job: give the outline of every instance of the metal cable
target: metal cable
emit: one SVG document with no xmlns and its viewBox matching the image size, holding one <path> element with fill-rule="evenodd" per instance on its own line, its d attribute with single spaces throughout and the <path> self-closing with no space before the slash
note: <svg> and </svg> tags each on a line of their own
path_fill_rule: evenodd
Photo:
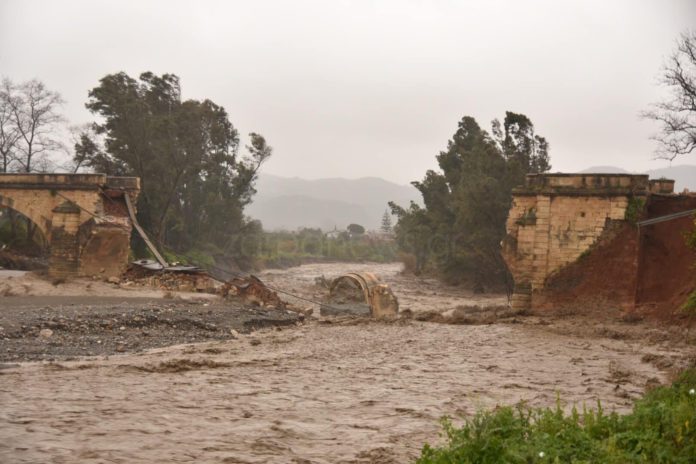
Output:
<svg viewBox="0 0 696 464">
<path fill-rule="evenodd" d="M 265 287 L 275 292 L 285 294 L 293 297 L 310 303 L 340 311 L 340 308 L 338 308 L 328 305 L 325 303 L 314 300 L 300 296 L 291 292 L 269 285 L 262 281 L 262 283 Z"/>
<path fill-rule="evenodd" d="M 645 220 L 636 223 L 638 227 L 650 225 L 668 221 L 670 220 L 688 216 L 696 214 L 696 208 L 691 210 L 683 211 Z"/>
<path fill-rule="evenodd" d="M 55 191 L 55 194 L 65 199 L 70 202 L 76 206 L 81 210 L 94 217 L 103 220 L 108 220 L 108 218 L 91 211 L 83 207 L 71 199 L 57 191 Z M 112 223 L 112 225 L 118 228 L 131 232 L 131 228 L 117 223 Z"/>
</svg>

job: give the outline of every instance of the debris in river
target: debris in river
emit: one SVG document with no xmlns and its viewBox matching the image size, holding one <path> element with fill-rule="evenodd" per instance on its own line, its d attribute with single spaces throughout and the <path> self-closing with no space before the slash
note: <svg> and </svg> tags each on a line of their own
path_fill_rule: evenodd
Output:
<svg viewBox="0 0 696 464">
<path fill-rule="evenodd" d="M 233 296 L 242 298 L 245 302 L 259 306 L 270 307 L 276 309 L 289 309 L 287 303 L 280 299 L 277 293 L 269 289 L 261 280 L 251 274 L 249 277 L 235 277 L 220 287 L 218 294 L 226 298 Z"/>
<path fill-rule="evenodd" d="M 149 260 L 140 260 L 132 263 L 119 282 L 121 286 L 126 287 L 134 284 L 153 287 L 172 291 L 193 292 L 216 293 L 217 288 L 223 284 L 212 278 L 207 272 L 199 268 L 191 266 L 172 266 L 165 268 L 153 261 Z"/>
<path fill-rule="evenodd" d="M 367 272 L 359 273 L 350 273 L 342 275 L 333 280 L 330 285 L 330 306 L 322 306 L 321 311 L 323 315 L 335 315 L 339 312 L 344 311 L 349 314 L 358 315 L 371 315 L 377 318 L 398 314 L 398 301 L 388 285 L 383 283 L 375 274 Z"/>
</svg>

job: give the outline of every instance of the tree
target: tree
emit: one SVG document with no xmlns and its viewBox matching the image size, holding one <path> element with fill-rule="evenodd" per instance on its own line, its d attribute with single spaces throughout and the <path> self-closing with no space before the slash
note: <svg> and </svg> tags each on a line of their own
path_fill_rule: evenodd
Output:
<svg viewBox="0 0 696 464">
<path fill-rule="evenodd" d="M 385 210 L 385 211 L 382 218 L 381 225 L 381 231 L 384 233 L 391 233 L 392 231 L 392 226 L 391 215 L 388 210 Z"/>
<path fill-rule="evenodd" d="M 60 127 L 64 120 L 58 109 L 65 103 L 59 93 L 50 90 L 41 82 L 35 79 L 18 84 L 13 83 L 10 79 L 4 78 L 0 86 L 0 153 L 1 159 L 0 172 L 20 171 L 25 172 L 46 172 L 52 169 L 51 155 L 64 148 L 59 137 Z M 35 225 L 28 220 L 26 223 L 27 239 L 32 242 L 36 230 Z M 17 218 L 14 212 L 10 212 L 12 235 L 16 234 Z"/>
<path fill-rule="evenodd" d="M 122 175 L 126 170 L 124 166 L 115 162 L 106 152 L 104 145 L 104 137 L 96 133 L 95 125 L 93 123 L 80 126 L 72 126 L 70 129 L 73 147 L 73 154 L 72 165 L 68 166 L 68 170 L 74 173 L 86 168 L 95 172 L 106 174 L 112 176 Z"/>
<path fill-rule="evenodd" d="M 643 113 L 644 117 L 657 121 L 660 125 L 660 133 L 653 138 L 659 143 L 656 152 L 657 157 L 673 160 L 677 156 L 691 153 L 696 150 L 696 30 L 681 35 L 678 40 L 676 49 L 663 69 L 662 82 L 668 89 L 671 95 L 667 100 L 652 105 L 652 109 Z"/>
<path fill-rule="evenodd" d="M 75 165 L 113 175 L 131 175 L 141 178 L 141 193 L 138 203 L 138 217 L 157 241 L 181 251 L 208 243 L 220 252 L 242 252 L 244 238 L 258 227 L 247 222 L 242 211 L 250 201 L 255 191 L 253 187 L 261 164 L 271 156 L 272 149 L 261 135 L 252 132 L 246 153 L 240 153 L 239 133 L 229 120 L 225 109 L 209 100 L 182 100 L 179 78 L 173 74 L 156 75 L 145 71 L 137 80 L 124 73 L 106 75 L 89 94 L 88 109 L 103 119 L 93 125 L 93 133 L 84 130 L 75 146 Z"/>
<path fill-rule="evenodd" d="M 549 169 L 548 144 L 544 138 L 535 134 L 533 124 L 525 115 L 507 112 L 503 124 L 496 120 L 492 124 L 492 136 L 482 129 L 473 117 L 464 116 L 446 149 L 436 157 L 440 171 L 429 170 L 422 181 L 412 183 L 423 196 L 424 209 L 414 204 L 407 210 L 390 203 L 393 213 L 399 218 L 395 230 L 397 243 L 402 250 L 414 255 L 416 259 L 416 272 L 421 272 L 429 265 L 449 283 L 469 283 L 478 288 L 507 282 L 507 270 L 500 254 L 500 242 L 505 233 L 505 223 L 510 206 L 512 188 L 523 183 L 526 174 L 544 172 Z"/>
<path fill-rule="evenodd" d="M 365 233 L 365 229 L 362 225 L 352 223 L 347 226 L 347 230 L 351 236 L 359 236 L 364 234 Z"/>
<path fill-rule="evenodd" d="M 12 156 L 9 161 L 18 164 L 17 169 L 24 172 L 43 171 L 48 170 L 50 155 L 62 149 L 63 145 L 58 137 L 59 127 L 65 120 L 58 110 L 65 103 L 59 93 L 50 90 L 41 82 L 35 79 L 16 85 L 8 79 L 4 79 L 2 85 L 2 104 L 7 112 L 11 129 L 10 134 L 10 139 L 15 138 L 10 147 Z M 3 158 L 5 170 L 9 167 L 8 159 Z"/>
<path fill-rule="evenodd" d="M 508 111 L 505 116 L 502 131 L 500 121 L 496 119 L 492 122 L 492 133 L 495 141 L 510 167 L 520 171 L 514 174 L 537 172 L 547 172 L 550 168 L 548 153 L 548 144 L 545 138 L 535 134 L 534 126 L 529 118 L 522 114 L 513 113 Z"/>
<path fill-rule="evenodd" d="M 392 212 L 398 220 L 394 229 L 397 245 L 402 252 L 408 253 L 415 257 L 415 261 L 413 269 L 414 274 L 419 275 L 424 271 L 429 256 L 430 248 L 430 242 L 432 226 L 427 210 L 422 208 L 412 201 L 408 209 L 403 208 L 393 202 L 388 202 Z"/>
<path fill-rule="evenodd" d="M 15 149 L 20 136 L 15 123 L 11 104 L 14 97 L 14 85 L 7 79 L 3 79 L 0 89 L 0 156 L 2 157 L 0 167 L 0 172 L 9 172 L 12 161 L 15 154 Z"/>
</svg>

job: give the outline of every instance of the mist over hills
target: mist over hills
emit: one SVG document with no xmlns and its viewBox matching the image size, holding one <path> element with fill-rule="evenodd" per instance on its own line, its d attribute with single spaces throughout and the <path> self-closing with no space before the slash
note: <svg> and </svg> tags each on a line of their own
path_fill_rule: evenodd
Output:
<svg viewBox="0 0 696 464">
<path fill-rule="evenodd" d="M 301 227 L 321 228 L 326 231 L 336 228 L 343 229 L 350 223 L 358 223 L 369 229 L 379 229 L 384 211 L 388 209 L 387 202 L 392 200 L 406 208 L 411 200 L 420 202 L 420 194 L 412 185 L 400 185 L 377 177 L 368 177 L 357 179 L 331 178 L 312 180 L 297 178 L 289 178 L 261 173 L 256 185 L 257 193 L 246 211 L 250 217 L 261 220 L 266 230 L 295 230 Z"/>
<path fill-rule="evenodd" d="M 246 211 L 250 217 L 261 220 L 266 230 L 294 230 L 304 227 L 320 228 L 325 231 L 336 229 L 343 230 L 349 223 L 358 223 L 369 229 L 378 229 L 388 201 L 394 201 L 406 208 L 412 200 L 422 205 L 420 193 L 412 185 L 401 185 L 376 177 L 368 177 L 356 179 L 330 178 L 311 180 L 294 177 L 289 178 L 268 174 L 261 174 L 256 185 L 257 193 Z M 679 192 L 686 188 L 696 192 L 696 165 L 679 165 L 644 172 L 654 179 L 663 177 L 675 180 L 675 191 Z M 581 171 L 587 173 L 631 173 L 622 167 L 608 166 L 594 166 Z"/>
<path fill-rule="evenodd" d="M 642 173 L 649 175 L 651 179 L 667 178 L 675 180 L 675 192 L 680 192 L 685 188 L 691 191 L 696 191 L 696 166 L 692 165 L 677 165 L 664 168 L 650 170 Z M 584 173 L 632 173 L 620 167 L 613 166 L 596 166 L 580 171 Z"/>
</svg>

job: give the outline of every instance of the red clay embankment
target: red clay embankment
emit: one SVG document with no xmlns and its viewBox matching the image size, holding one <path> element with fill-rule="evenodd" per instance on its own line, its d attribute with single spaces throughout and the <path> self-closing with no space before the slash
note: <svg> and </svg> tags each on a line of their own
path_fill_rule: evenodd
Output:
<svg viewBox="0 0 696 464">
<path fill-rule="evenodd" d="M 535 307 L 543 311 L 607 312 L 637 308 L 643 313 L 663 318 L 671 318 L 687 298 L 688 294 L 696 288 L 696 253 L 686 245 L 685 236 L 693 228 L 693 218 L 689 216 L 639 228 L 623 221 L 611 224 L 590 251 L 574 262 L 548 278 L 543 294 L 536 295 Z M 685 195 L 651 195 L 648 201 L 643 219 L 649 219 L 696 208 L 696 197 Z"/>
</svg>

